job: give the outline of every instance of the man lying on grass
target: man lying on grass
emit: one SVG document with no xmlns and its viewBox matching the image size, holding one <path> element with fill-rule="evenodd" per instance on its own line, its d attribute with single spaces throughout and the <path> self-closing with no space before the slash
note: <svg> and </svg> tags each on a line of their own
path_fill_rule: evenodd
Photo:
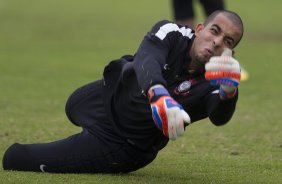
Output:
<svg viewBox="0 0 282 184">
<path fill-rule="evenodd" d="M 156 23 L 145 37 L 134 56 L 127 55 L 111 62 L 105 67 L 102 79 L 88 84 L 76 90 L 69 98 L 66 104 L 66 113 L 69 119 L 74 124 L 83 128 L 82 132 L 54 142 L 37 144 L 23 144 L 15 143 L 8 148 L 3 157 L 3 169 L 8 170 L 62 173 L 125 173 L 137 170 L 151 163 L 156 157 L 159 151 L 166 146 L 169 140 L 175 140 L 182 135 L 189 124 L 208 117 L 213 124 L 218 125 L 226 124 L 233 115 L 238 97 L 238 85 L 240 81 L 240 67 L 238 61 L 232 57 L 233 50 L 242 38 L 243 32 L 243 24 L 240 17 L 235 12 L 220 10 L 210 15 L 203 24 L 197 24 L 194 30 L 165 20 Z"/>
</svg>

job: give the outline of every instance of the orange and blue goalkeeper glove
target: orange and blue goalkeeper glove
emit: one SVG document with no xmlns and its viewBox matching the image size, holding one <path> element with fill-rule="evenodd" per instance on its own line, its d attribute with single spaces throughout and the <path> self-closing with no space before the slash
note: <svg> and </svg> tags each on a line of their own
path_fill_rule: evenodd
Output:
<svg viewBox="0 0 282 184">
<path fill-rule="evenodd" d="M 209 80 L 212 85 L 219 85 L 220 87 L 219 93 L 221 98 L 224 99 L 232 98 L 236 93 L 237 89 L 238 84 L 239 86 L 241 75 L 241 71 L 240 66 L 238 61 L 232 57 L 232 52 L 231 50 L 226 48 L 223 52 L 221 56 L 217 56 L 211 57 L 209 62 L 205 64 L 205 71 L 206 69 L 205 77 L 208 81 Z"/>
<path fill-rule="evenodd" d="M 156 85 L 152 87 L 151 87 L 148 92 L 149 99 L 151 106 L 152 112 L 152 116 L 155 123 L 158 128 L 163 131 L 163 134 L 170 139 L 173 140 L 177 139 L 179 136 L 183 135 L 185 128 L 184 123 L 185 123 L 189 124 L 191 121 L 189 115 L 183 110 L 182 106 L 178 103 L 171 97 L 166 89 L 161 85 Z"/>
</svg>

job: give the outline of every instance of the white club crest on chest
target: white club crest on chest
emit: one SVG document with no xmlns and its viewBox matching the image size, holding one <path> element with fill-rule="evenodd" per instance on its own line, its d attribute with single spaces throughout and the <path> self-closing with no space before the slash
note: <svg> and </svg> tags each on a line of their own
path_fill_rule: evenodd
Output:
<svg viewBox="0 0 282 184">
<path fill-rule="evenodd" d="M 181 94 L 186 95 L 188 94 L 191 87 L 195 82 L 194 80 L 187 80 L 182 82 L 177 86 L 176 86 L 175 90 L 174 90 L 177 95 Z"/>
<path fill-rule="evenodd" d="M 192 85 L 190 81 L 186 81 L 182 82 L 177 88 L 177 90 L 180 94 L 181 93 L 185 92 L 189 90 L 191 86 Z"/>
</svg>

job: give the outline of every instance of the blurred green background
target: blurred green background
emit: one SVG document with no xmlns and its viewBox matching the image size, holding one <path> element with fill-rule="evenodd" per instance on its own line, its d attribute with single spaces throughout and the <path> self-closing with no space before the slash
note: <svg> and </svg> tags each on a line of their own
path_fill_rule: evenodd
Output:
<svg viewBox="0 0 282 184">
<path fill-rule="evenodd" d="M 164 19 L 172 20 L 172 14 L 170 1 L 159 0 L 151 1 L 147 0 L 139 1 L 131 0 L 117 1 L 111 0 L 107 1 L 89 0 L 0 0 L 0 143 L 0 160 L 9 145 L 15 142 L 28 143 L 45 142 L 59 139 L 80 131 L 69 122 L 64 113 L 64 106 L 69 94 L 81 85 L 101 78 L 103 68 L 108 62 L 125 54 L 133 54 L 146 33 L 157 20 Z M 0 167 L 0 183 L 138 183 L 282 183 L 282 151 L 281 96 L 282 46 L 281 1 L 277 0 L 260 1 L 250 0 L 245 1 L 241 0 L 236 1 L 226 0 L 227 8 L 240 14 L 245 24 L 245 36 L 236 50 L 236 57 L 250 74 L 250 80 L 240 83 L 240 97 L 234 117 L 228 125 L 221 127 L 215 127 L 206 119 L 189 127 L 182 138 L 168 145 L 151 165 L 127 175 L 97 175 L 49 174 L 22 172 L 6 172 Z M 197 4 L 197 10 L 198 22 L 203 20 L 202 8 Z"/>
</svg>

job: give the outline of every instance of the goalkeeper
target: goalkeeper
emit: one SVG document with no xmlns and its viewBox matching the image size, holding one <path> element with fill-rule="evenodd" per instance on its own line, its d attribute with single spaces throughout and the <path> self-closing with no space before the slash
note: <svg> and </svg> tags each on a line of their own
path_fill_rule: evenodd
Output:
<svg viewBox="0 0 282 184">
<path fill-rule="evenodd" d="M 82 127 L 82 132 L 54 142 L 35 144 L 23 144 L 15 143 L 8 148 L 3 157 L 3 169 L 8 170 L 62 173 L 125 173 L 137 170 L 151 163 L 156 157 L 159 151 L 166 146 L 169 140 L 177 140 L 188 129 L 187 125 L 208 117 L 213 124 L 217 126 L 226 124 L 233 115 L 238 97 L 238 86 L 240 82 L 240 67 L 238 61 L 232 57 L 233 50 L 240 41 L 243 35 L 243 24 L 240 17 L 234 12 L 222 10 L 211 14 L 203 24 L 196 25 L 195 30 L 164 20 L 155 24 L 152 29 L 145 37 L 138 50 L 134 56 L 128 55 L 113 61 L 105 67 L 102 79 L 86 85 L 76 90 L 69 98 L 66 105 L 66 113 L 71 122 L 76 125 Z"/>
</svg>

